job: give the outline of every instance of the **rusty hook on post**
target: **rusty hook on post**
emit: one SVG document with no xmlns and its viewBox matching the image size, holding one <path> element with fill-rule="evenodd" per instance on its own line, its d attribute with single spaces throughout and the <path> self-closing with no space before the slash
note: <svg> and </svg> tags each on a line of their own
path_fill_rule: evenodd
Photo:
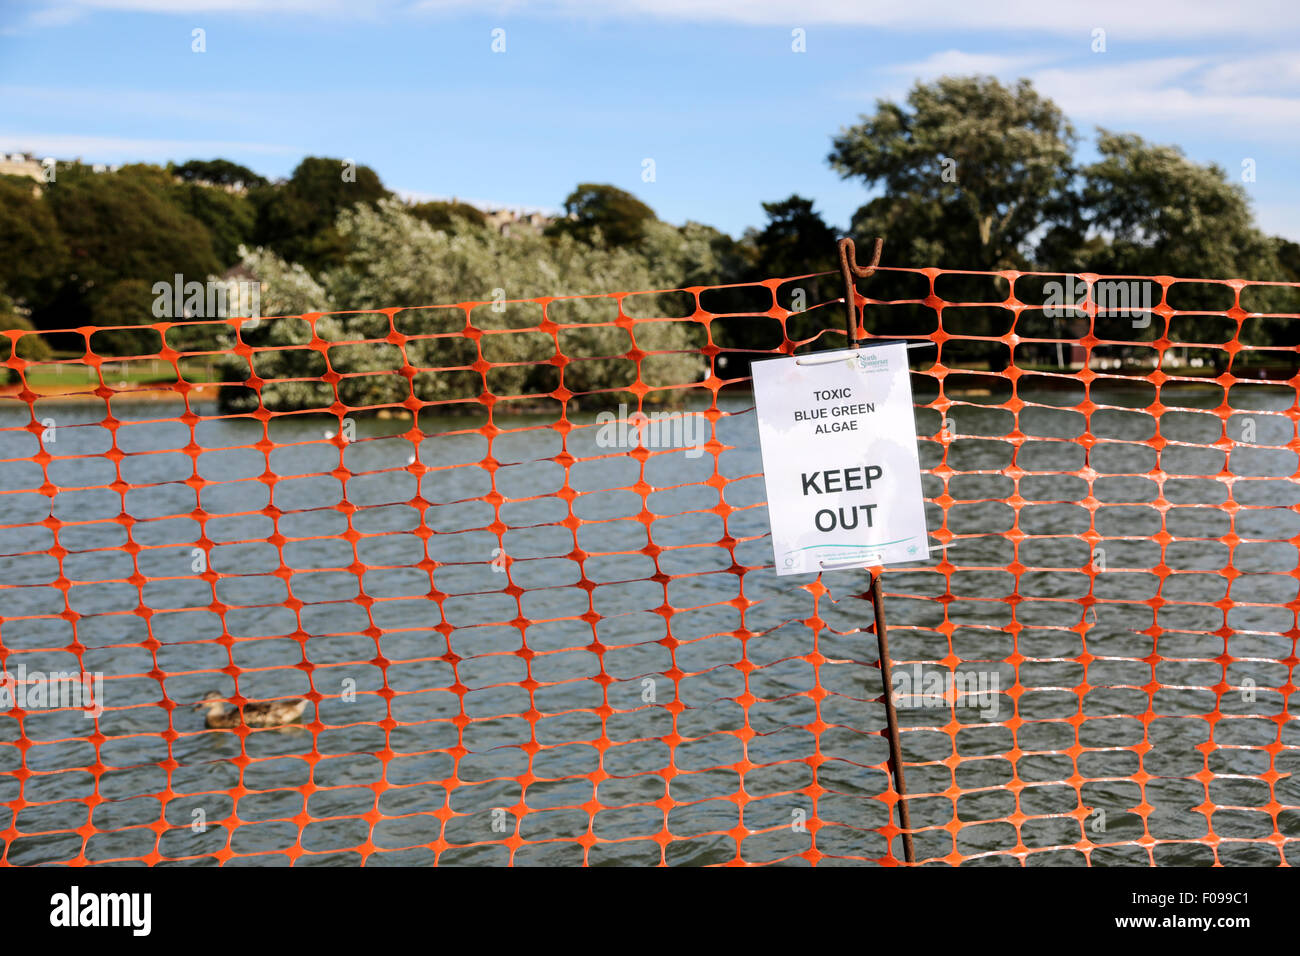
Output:
<svg viewBox="0 0 1300 956">
<path fill-rule="evenodd" d="M 837 244 L 842 276 L 845 288 L 846 329 L 850 348 L 857 348 L 857 322 L 855 300 L 855 277 L 865 279 L 873 275 L 880 261 L 883 245 L 883 238 L 874 239 L 872 256 L 870 264 L 864 267 L 857 264 L 854 240 L 850 238 L 841 238 Z"/>
</svg>

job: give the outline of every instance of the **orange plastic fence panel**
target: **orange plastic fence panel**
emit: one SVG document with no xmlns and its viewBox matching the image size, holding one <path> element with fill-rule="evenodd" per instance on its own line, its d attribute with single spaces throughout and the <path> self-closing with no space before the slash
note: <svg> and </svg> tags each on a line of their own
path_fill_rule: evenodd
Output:
<svg viewBox="0 0 1300 956">
<path fill-rule="evenodd" d="M 917 861 L 953 864 L 1292 864 L 1300 835 L 1300 727 L 1293 716 L 1300 553 L 1297 323 L 1300 285 L 1243 281 L 882 268 L 858 300 L 861 337 L 933 342 L 915 361 L 913 382 L 930 530 L 951 552 L 884 573 L 895 686 L 881 686 L 864 571 L 777 580 L 772 561 L 747 361 L 844 345 L 838 306 L 803 308 L 817 276 L 733 286 L 50 332 L 85 347 L 79 360 L 31 361 L 14 330 L 0 410 L 0 835 L 3 863 L 899 864 L 902 854 L 884 732 L 884 692 L 898 702 Z"/>
</svg>

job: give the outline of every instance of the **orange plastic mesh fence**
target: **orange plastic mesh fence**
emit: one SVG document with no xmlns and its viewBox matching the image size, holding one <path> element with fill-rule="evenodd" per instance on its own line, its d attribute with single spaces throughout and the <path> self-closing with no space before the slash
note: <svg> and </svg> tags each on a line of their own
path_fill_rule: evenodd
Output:
<svg viewBox="0 0 1300 956">
<path fill-rule="evenodd" d="M 85 354 L 62 362 L 29 359 L 19 331 L 0 408 L 0 811 L 4 863 L 601 864 L 899 863 L 902 858 L 865 571 L 778 579 L 773 571 L 747 359 L 844 346 L 841 305 L 798 311 L 821 278 L 803 277 L 736 286 L 349 313 L 69 331 Z M 1007 864 L 1289 863 L 1300 857 L 1300 726 L 1294 718 L 1298 564 L 1295 284 L 883 269 L 858 296 L 863 335 L 934 342 L 911 356 L 929 529 L 951 552 L 887 570 L 883 580 L 917 860 Z M 134 356 L 105 359 L 101 343 L 130 333 Z M 295 698 L 307 700 L 300 727 L 250 726 L 292 718 Z M 193 706 L 212 690 L 229 702 L 209 705 L 215 728 Z M 78 698 L 60 675 L 90 680 L 91 696 Z"/>
</svg>

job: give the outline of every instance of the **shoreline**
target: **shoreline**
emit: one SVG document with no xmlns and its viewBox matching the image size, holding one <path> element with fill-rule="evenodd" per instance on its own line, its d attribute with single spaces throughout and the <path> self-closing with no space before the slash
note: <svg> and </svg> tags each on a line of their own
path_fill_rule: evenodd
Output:
<svg viewBox="0 0 1300 956">
<path fill-rule="evenodd" d="M 113 394 L 107 397 L 98 393 L 101 386 L 90 387 L 74 386 L 49 386 L 31 390 L 36 397 L 33 401 L 73 404 L 110 400 L 125 400 L 135 402 L 163 402 L 182 397 L 171 382 L 151 385 L 106 386 Z M 220 386 L 212 385 L 192 385 L 189 393 L 191 397 L 204 401 L 216 401 Z M 25 405 L 30 404 L 21 398 L 23 387 L 19 385 L 0 386 L 0 401 L 9 400 Z"/>
<path fill-rule="evenodd" d="M 165 403 L 182 397 L 176 388 L 176 382 L 124 383 L 104 386 L 48 385 L 33 390 L 36 402 L 59 404 L 87 404 L 108 400 L 138 403 Z M 192 384 L 188 392 L 192 400 L 215 403 L 218 399 L 222 384 Z M 991 391 L 986 385 L 973 383 L 966 387 L 949 388 L 945 391 L 952 397 L 981 397 L 990 395 Z M 20 398 L 24 386 L 14 383 L 0 386 L 0 407 L 10 401 L 26 406 L 31 404 Z M 1036 379 L 1034 385 L 1052 390 L 1069 387 L 1069 380 L 1045 375 Z M 1238 381 L 1289 387 L 1288 379 L 1239 378 Z M 1208 386 L 1218 385 L 1214 378 L 1198 376 L 1177 379 L 1184 384 L 1196 384 L 1198 380 Z M 748 383 L 736 381 L 722 385 L 721 392 L 734 392 L 745 388 Z M 949 373 L 996 377 L 999 373 L 960 369 Z M 1107 384 L 1124 384 L 1125 376 L 1107 376 Z M 105 386 L 112 393 L 106 397 L 98 392 Z M 1141 377 L 1133 376 L 1134 383 L 1145 381 Z"/>
</svg>

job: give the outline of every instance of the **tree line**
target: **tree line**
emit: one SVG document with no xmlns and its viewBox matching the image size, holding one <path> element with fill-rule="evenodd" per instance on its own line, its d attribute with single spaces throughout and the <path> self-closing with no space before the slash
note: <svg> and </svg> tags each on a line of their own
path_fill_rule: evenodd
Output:
<svg viewBox="0 0 1300 956">
<path fill-rule="evenodd" d="M 81 338 L 50 331 L 96 325 L 94 350 L 101 355 L 144 355 L 162 346 L 155 332 L 121 328 L 155 321 L 156 284 L 180 276 L 204 279 L 238 266 L 261 282 L 263 316 L 355 309 L 324 324 L 323 338 L 343 341 L 367 333 L 377 308 L 743 282 L 833 269 L 836 234 L 888 237 L 886 263 L 977 270 L 1022 270 L 1300 281 L 1300 245 L 1262 232 L 1255 223 L 1244 184 L 1218 166 L 1193 163 L 1176 147 L 1150 143 L 1135 134 L 1098 130 L 1094 162 L 1078 162 L 1079 136 L 1061 110 L 1024 80 L 1008 86 L 990 77 L 949 77 L 915 86 L 903 102 L 884 101 L 833 136 L 827 162 L 842 177 L 863 182 L 869 197 L 843 229 L 833 228 L 802 195 L 762 204 L 766 222 L 736 238 L 703 223 L 665 224 L 642 199 L 608 184 L 580 183 L 564 200 L 564 212 L 539 235 L 519 228 L 504 236 L 475 206 L 453 202 L 402 203 L 370 168 L 327 157 L 306 157 L 287 179 L 273 182 L 229 160 L 125 166 L 108 173 L 61 163 L 51 184 L 0 176 L 0 328 L 46 331 L 23 339 L 24 358 L 43 358 L 52 349 L 80 350 Z M 628 385 L 620 330 L 597 325 L 572 338 L 575 353 L 590 357 L 565 370 L 566 387 L 593 392 Z M 547 344 L 522 334 L 486 338 L 512 368 L 497 370 L 507 393 L 545 392 L 555 373 Z M 381 346 L 363 350 L 331 349 L 330 361 L 358 399 L 395 400 L 406 383 L 382 374 L 394 361 Z M 644 332 L 663 383 L 697 375 L 700 329 L 665 323 Z M 222 373 L 309 379 L 313 361 L 303 351 L 275 352 L 264 369 L 247 369 L 230 359 Z M 765 323 L 729 322 L 714 338 L 737 355 L 779 344 Z M 527 328 L 537 322 L 527 309 L 510 306 L 486 314 L 484 327 Z M 923 327 L 919 307 L 882 315 L 875 330 L 898 333 Z M 1251 334 L 1278 345 L 1297 344 L 1292 322 L 1253 325 Z M 311 403 L 322 386 L 305 381 L 280 385 L 280 405 Z M 1293 289 L 1257 295 L 1256 312 L 1296 312 Z M 267 321 L 259 332 L 268 341 L 306 343 L 304 328 Z M 219 349 L 229 341 L 217 326 L 167 345 Z M 837 276 L 805 282 L 808 306 L 839 296 Z M 791 337 L 809 337 L 829 321 L 824 311 L 790 321 Z M 448 396 L 452 375 L 416 377 L 421 394 Z M 906 288 L 905 278 L 880 273 L 871 294 L 884 299 Z M 969 335 L 1000 334 L 997 315 L 969 318 Z M 402 313 L 415 335 L 437 324 L 435 311 Z M 1174 307 L 1223 310 L 1209 292 Z M 423 347 L 429 362 L 448 340 L 431 338 Z M 1058 322 L 1049 331 L 1068 337 L 1070 326 Z M 955 279 L 949 299 L 966 291 Z M 736 292 L 734 308 L 753 300 Z"/>
</svg>

